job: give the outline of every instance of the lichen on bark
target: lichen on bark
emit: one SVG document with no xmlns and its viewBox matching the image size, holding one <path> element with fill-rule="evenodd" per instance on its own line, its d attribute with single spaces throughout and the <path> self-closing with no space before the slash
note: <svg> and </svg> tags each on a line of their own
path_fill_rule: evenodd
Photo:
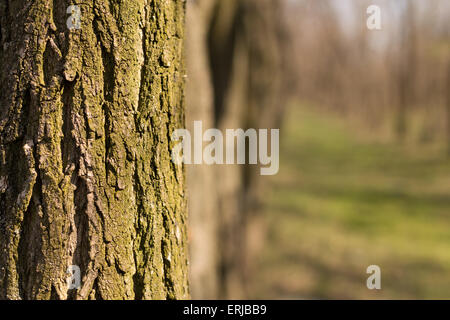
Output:
<svg viewBox="0 0 450 320">
<path fill-rule="evenodd" d="M 89 1 L 39 0 L 14 0 L 0 3 L 0 85 L 0 299 L 178 299 L 188 297 L 187 275 L 185 178 L 183 168 L 172 164 L 170 135 L 173 130 L 184 126 L 184 79 L 183 48 L 185 3 L 181 0 L 99 0 Z M 79 265 L 82 275 L 82 286 L 77 290 L 67 290 L 66 271 L 69 265 Z M 81 8 L 81 29 L 67 29 L 67 7 L 74 4 Z"/>
</svg>

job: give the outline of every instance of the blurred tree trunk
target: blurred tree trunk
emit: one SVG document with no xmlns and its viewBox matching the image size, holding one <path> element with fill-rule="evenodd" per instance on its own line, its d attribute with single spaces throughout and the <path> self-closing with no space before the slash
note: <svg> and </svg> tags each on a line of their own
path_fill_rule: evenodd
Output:
<svg viewBox="0 0 450 320">
<path fill-rule="evenodd" d="M 185 73 L 183 64 L 184 6 L 182 1 L 147 2 L 135 0 L 125 1 L 117 0 L 81 3 L 81 29 L 68 30 L 67 2 L 61 0 L 3 1 L 0 6 L 0 64 L 2 72 L 0 78 L 0 299 L 169 299 L 187 298 L 186 210 L 183 168 L 172 164 L 169 137 L 173 130 L 184 126 L 183 77 Z M 81 268 L 81 288 L 68 291 L 66 270 L 72 264 Z"/>
<path fill-rule="evenodd" d="M 244 18 L 244 26 L 248 56 L 248 80 L 247 109 L 245 113 L 244 127 L 249 128 L 265 129 L 280 128 L 285 108 L 290 92 L 285 80 L 291 71 L 289 70 L 291 62 L 289 46 L 290 40 L 283 20 L 282 3 L 278 0 L 252 0 L 246 2 Z M 244 194 L 243 216 L 242 221 L 244 250 L 241 250 L 240 262 L 244 285 L 248 284 L 254 271 L 255 263 L 260 252 L 264 245 L 265 231 L 265 222 L 262 212 L 262 203 L 267 192 L 266 186 L 268 177 L 260 175 L 260 170 L 259 166 L 246 165 L 243 172 Z"/>
<path fill-rule="evenodd" d="M 399 140 L 403 141 L 406 137 L 408 129 L 408 110 L 412 107 L 412 103 L 414 100 L 414 91 L 416 72 L 416 56 L 417 52 L 416 43 L 416 25 L 415 10 L 413 1 L 407 0 L 407 6 L 405 10 L 401 28 L 401 44 L 399 56 L 400 57 L 399 66 L 398 83 L 399 97 L 398 104 L 396 130 Z"/>
<path fill-rule="evenodd" d="M 209 299 L 218 297 L 218 263 L 219 259 L 218 242 L 217 181 L 215 175 L 215 167 L 203 164 L 187 166 L 187 173 L 189 217 L 190 277 L 192 299 Z M 207 40 L 209 27 L 211 22 L 215 0 L 188 0 L 187 6 L 186 31 L 186 58 L 188 79 L 186 89 L 186 99 L 187 107 L 186 118 L 187 128 L 193 133 L 193 122 L 199 120 L 203 122 L 204 130 L 214 127 L 214 95 L 210 70 L 208 44 Z"/>
<path fill-rule="evenodd" d="M 202 120 L 205 129 L 213 126 L 222 130 L 241 128 L 278 128 L 281 120 L 282 111 L 286 97 L 281 79 L 286 67 L 281 57 L 286 35 L 281 32 L 279 11 L 281 2 L 277 0 L 201 0 L 188 2 L 187 29 L 187 57 L 188 61 L 187 108 L 188 129 L 195 120 Z M 261 246 L 261 234 L 259 208 L 261 185 L 259 181 L 259 169 L 253 166 L 224 165 L 213 167 L 197 165 L 188 168 L 188 182 L 190 215 L 191 283 L 193 298 L 242 298 L 246 296 L 245 284 L 251 260 L 256 248 L 254 238 L 260 239 L 256 243 Z"/>
<path fill-rule="evenodd" d="M 216 124 L 223 132 L 228 128 L 279 128 L 287 94 L 282 82 L 285 66 L 282 57 L 283 44 L 286 40 L 282 30 L 280 18 L 281 3 L 277 0 L 245 0 L 221 2 L 216 9 L 216 15 L 210 38 L 210 47 L 215 93 Z M 263 191 L 258 166 L 245 166 L 229 165 L 218 169 L 220 226 L 221 262 L 221 296 L 227 298 L 246 298 L 246 284 L 249 277 L 252 263 L 259 248 L 263 242 L 263 233 L 260 205 L 261 196 Z"/>
<path fill-rule="evenodd" d="M 188 79 L 187 86 L 187 126 L 192 131 L 193 121 L 202 120 L 204 129 L 215 127 L 220 129 L 241 127 L 243 100 L 238 98 L 231 98 L 236 92 L 235 88 L 241 88 L 241 92 L 245 92 L 245 78 L 233 77 L 236 63 L 245 62 L 245 57 L 237 57 L 234 51 L 238 4 L 237 0 L 222 1 L 216 0 L 202 0 L 198 1 L 188 1 L 187 20 L 187 35 L 186 39 Z M 240 198 L 242 182 L 240 176 L 241 170 L 239 166 L 220 166 L 194 165 L 187 168 L 188 180 L 190 219 L 190 254 L 191 258 L 190 277 L 193 298 L 202 299 L 225 297 L 224 290 L 230 286 L 229 270 L 240 267 L 234 264 L 240 248 L 238 238 L 240 233 L 235 230 L 241 209 L 242 200 Z M 233 99 L 238 100 L 234 103 L 228 103 Z M 238 288 L 230 291 L 237 292 Z"/>
<path fill-rule="evenodd" d="M 447 134 L 448 152 L 450 156 L 450 61 L 448 61 L 447 64 L 447 68 L 446 87 L 447 89 L 445 90 L 446 94 L 446 99 L 447 117 Z"/>
<path fill-rule="evenodd" d="M 242 128 L 246 105 L 245 97 L 247 90 L 247 66 L 246 53 L 241 31 L 242 0 L 217 1 L 209 36 L 209 47 L 214 93 L 215 126 L 223 132 L 227 129 Z M 243 298 L 243 292 L 241 274 L 240 255 L 243 249 L 242 244 L 242 221 L 243 190 L 242 167 L 237 165 L 221 165 L 217 170 L 218 213 L 220 229 L 218 234 L 219 240 L 219 298 Z"/>
</svg>

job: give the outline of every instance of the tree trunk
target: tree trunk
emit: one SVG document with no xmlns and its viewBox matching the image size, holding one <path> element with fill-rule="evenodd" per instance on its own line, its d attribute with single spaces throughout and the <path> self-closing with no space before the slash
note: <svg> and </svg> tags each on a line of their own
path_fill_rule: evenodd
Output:
<svg viewBox="0 0 450 320">
<path fill-rule="evenodd" d="M 403 22 L 401 28 L 401 44 L 399 56 L 399 72 L 398 81 L 399 97 L 396 124 L 396 131 L 398 138 L 402 143 L 405 140 L 408 133 L 408 116 L 414 100 L 415 89 L 414 91 L 416 72 L 416 23 L 414 2 L 408 1 L 407 6 L 403 15 Z"/>
<path fill-rule="evenodd" d="M 283 41 L 278 12 L 281 3 L 277 0 L 190 0 L 188 4 L 187 27 L 187 56 L 188 72 L 187 95 L 187 125 L 190 130 L 194 120 L 203 120 L 204 129 L 214 127 L 221 130 L 243 128 L 278 128 L 285 99 L 281 77 L 285 71 L 281 56 Z M 188 180 L 190 219 L 190 238 L 191 260 L 190 277 L 193 297 L 199 299 L 218 298 L 246 298 L 245 282 L 253 252 L 262 245 L 259 209 L 258 205 L 261 189 L 258 168 L 235 165 L 224 165 L 218 166 L 196 165 L 187 167 Z"/>
<path fill-rule="evenodd" d="M 212 72 L 214 95 L 215 126 L 225 133 L 227 129 L 243 128 L 246 108 L 246 102 L 248 70 L 247 54 L 242 27 L 242 19 L 243 0 L 231 0 L 229 1 L 217 1 L 209 35 L 209 50 Z M 241 273 L 240 257 L 243 253 L 242 238 L 243 234 L 242 225 L 243 191 L 242 166 L 236 165 L 221 165 L 217 170 L 217 181 L 221 181 L 216 186 L 218 194 L 218 216 L 220 228 L 218 235 L 219 249 L 219 297 L 223 299 L 236 299 L 245 297 Z"/>
<path fill-rule="evenodd" d="M 189 213 L 190 279 L 192 299 L 210 299 L 218 297 L 218 261 L 219 257 L 218 242 L 217 180 L 215 175 L 216 167 L 204 164 L 187 166 L 187 177 Z M 214 108 L 213 101 L 214 95 L 211 80 L 207 42 L 208 31 L 212 16 L 213 8 L 217 0 L 188 0 L 187 4 L 186 31 L 186 58 L 188 78 L 186 88 L 186 101 L 187 107 L 186 116 L 187 128 L 194 133 L 193 125 L 194 121 L 202 121 L 204 130 L 214 127 Z"/>
<path fill-rule="evenodd" d="M 226 129 L 247 128 L 266 129 L 279 128 L 285 97 L 283 85 L 282 39 L 279 11 L 283 4 L 277 0 L 232 0 L 219 2 L 211 29 L 209 46 L 215 96 L 215 113 L 216 125 L 224 133 Z M 262 224 L 260 205 L 262 188 L 258 166 L 225 165 L 218 169 L 217 176 L 218 186 L 219 221 L 220 227 L 220 297 L 236 299 L 247 297 L 246 283 L 250 275 L 252 261 L 262 243 Z"/>
<path fill-rule="evenodd" d="M 450 88 L 450 59 L 447 63 L 447 70 L 446 83 L 446 87 L 447 89 L 445 90 L 446 94 L 446 100 L 447 120 L 447 137 L 448 153 L 450 156 Z"/>
<path fill-rule="evenodd" d="M 287 35 L 282 20 L 283 4 L 278 0 L 247 0 L 245 8 L 245 24 L 244 29 L 246 36 L 249 63 L 248 70 L 248 79 L 247 108 L 244 125 L 246 128 L 279 129 L 281 124 L 289 94 L 285 79 L 291 70 L 288 65 L 289 52 Z M 254 271 L 256 260 L 264 245 L 265 231 L 266 226 L 262 212 L 262 204 L 267 192 L 266 184 L 268 177 L 260 175 L 260 167 L 247 165 L 243 173 L 244 193 L 243 217 L 241 222 L 243 230 L 242 244 L 245 248 L 239 259 L 239 263 L 244 284 L 248 284 Z"/>
<path fill-rule="evenodd" d="M 9 0 L 0 4 L 0 52 L 0 198 L 0 299 L 170 299 L 187 298 L 186 205 L 184 187 L 184 169 L 171 163 L 170 136 L 173 130 L 184 126 L 184 104 L 183 100 L 184 66 L 182 61 L 184 29 L 184 1 L 118 0 L 81 2 L 81 28 L 69 30 L 66 22 L 70 15 L 66 13 L 69 2 L 62 0 Z M 73 264 L 81 268 L 81 285 L 79 289 L 68 290 L 66 269 Z"/>
</svg>

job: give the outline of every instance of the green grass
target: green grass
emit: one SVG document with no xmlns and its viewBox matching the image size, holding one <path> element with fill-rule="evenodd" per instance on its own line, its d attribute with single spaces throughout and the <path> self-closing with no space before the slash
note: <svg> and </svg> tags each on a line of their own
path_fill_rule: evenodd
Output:
<svg viewBox="0 0 450 320">
<path fill-rule="evenodd" d="M 450 298 L 450 163 L 442 148 L 413 145 L 403 146 L 393 143 L 374 140 L 361 128 L 334 116 L 297 107 L 291 108 L 281 131 L 280 173 L 268 180 L 270 187 L 266 199 L 266 243 L 258 258 L 255 277 L 251 287 L 252 295 L 257 298 L 346 298 L 355 299 L 378 298 L 382 299 L 399 298 L 437 299 Z M 366 286 L 366 268 L 371 264 L 379 265 L 382 273 L 382 290 L 368 290 Z"/>
</svg>

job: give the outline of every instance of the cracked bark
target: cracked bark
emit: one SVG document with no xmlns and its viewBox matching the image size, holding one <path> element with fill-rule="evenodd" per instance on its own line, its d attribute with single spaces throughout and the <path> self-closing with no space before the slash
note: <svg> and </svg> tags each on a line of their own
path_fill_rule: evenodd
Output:
<svg viewBox="0 0 450 320">
<path fill-rule="evenodd" d="M 81 30 L 70 30 L 66 27 L 68 0 L 11 0 L 0 3 L 0 85 L 0 299 L 166 299 L 187 298 L 186 205 L 184 187 L 184 169 L 170 162 L 170 135 L 173 130 L 184 126 L 184 66 L 182 61 L 184 29 L 184 0 L 112 0 L 80 2 L 81 16 Z M 67 290 L 66 271 L 69 265 L 79 265 L 82 275 L 82 286 L 77 290 Z"/>
</svg>

